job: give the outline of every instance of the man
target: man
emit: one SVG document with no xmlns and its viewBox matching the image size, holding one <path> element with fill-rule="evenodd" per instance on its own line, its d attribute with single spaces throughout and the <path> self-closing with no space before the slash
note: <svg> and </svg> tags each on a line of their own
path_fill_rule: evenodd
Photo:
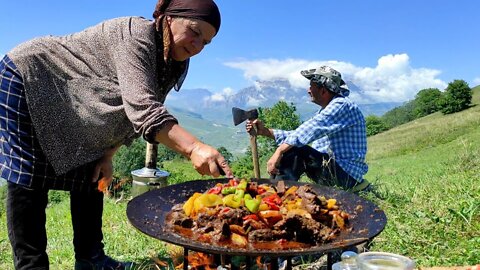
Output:
<svg viewBox="0 0 480 270">
<path fill-rule="evenodd" d="M 349 91 L 339 72 L 329 66 L 322 66 L 316 69 L 304 70 L 300 73 L 311 82 L 308 91 L 312 102 L 320 106 L 320 110 L 311 118 L 303 123 L 296 130 L 286 131 L 266 128 L 260 120 L 248 121 L 246 127 L 248 132 L 255 124 L 257 128 L 257 134 L 274 139 L 279 146 L 267 163 L 267 171 L 274 179 L 293 180 L 298 180 L 302 174 L 306 173 L 308 177 L 320 184 L 331 186 L 337 186 L 356 191 L 366 188 L 368 182 L 362 178 L 369 168 L 365 162 L 367 147 L 365 119 L 357 105 L 348 98 Z"/>
</svg>

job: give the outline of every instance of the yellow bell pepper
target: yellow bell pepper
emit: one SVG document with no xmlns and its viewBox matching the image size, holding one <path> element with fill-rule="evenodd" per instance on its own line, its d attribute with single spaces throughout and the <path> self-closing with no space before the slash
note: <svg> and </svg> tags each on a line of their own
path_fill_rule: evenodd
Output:
<svg viewBox="0 0 480 270">
<path fill-rule="evenodd" d="M 194 209 L 197 214 L 202 208 L 207 207 L 214 207 L 218 205 L 222 204 L 222 199 L 219 195 L 215 194 L 210 194 L 206 193 L 208 194 L 202 194 L 195 199 L 194 202 Z"/>
<path fill-rule="evenodd" d="M 195 198 L 196 200 L 202 193 L 195 192 L 184 204 L 182 208 L 187 216 L 192 216 L 194 215 L 193 210 Z"/>
<path fill-rule="evenodd" d="M 333 209 L 336 203 L 336 199 L 328 199 L 327 202 L 327 209 Z"/>
</svg>

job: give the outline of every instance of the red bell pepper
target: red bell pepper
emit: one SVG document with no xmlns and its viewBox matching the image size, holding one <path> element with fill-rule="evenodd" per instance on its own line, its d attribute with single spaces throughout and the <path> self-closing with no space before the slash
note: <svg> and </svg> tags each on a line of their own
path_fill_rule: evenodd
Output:
<svg viewBox="0 0 480 270">
<path fill-rule="evenodd" d="M 255 214 L 249 214 L 251 215 L 247 215 L 243 217 L 243 220 L 247 220 L 252 219 L 258 221 L 259 221 L 259 217 Z"/>
<path fill-rule="evenodd" d="M 275 193 L 263 198 L 262 201 L 269 206 L 271 210 L 279 210 L 282 203 L 282 201 L 278 194 Z"/>
<path fill-rule="evenodd" d="M 210 189 L 209 189 L 207 193 L 210 194 L 220 194 L 220 193 L 222 189 L 222 187 L 220 186 L 216 186 L 214 187 Z"/>
</svg>

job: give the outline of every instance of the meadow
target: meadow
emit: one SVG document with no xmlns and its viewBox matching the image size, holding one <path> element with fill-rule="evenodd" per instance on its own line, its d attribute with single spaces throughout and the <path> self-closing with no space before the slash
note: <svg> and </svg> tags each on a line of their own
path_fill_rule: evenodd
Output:
<svg viewBox="0 0 480 270">
<path fill-rule="evenodd" d="M 405 255 L 415 260 L 419 267 L 476 265 L 480 263 L 480 158 L 480 87 L 474 89 L 473 106 L 465 111 L 449 115 L 436 113 L 368 138 L 368 161 L 369 171 L 366 177 L 375 186 L 373 191 L 360 193 L 361 196 L 372 201 L 385 211 L 388 221 L 384 231 L 374 239 L 370 250 L 389 252 Z M 138 231 L 129 224 L 125 213 L 128 197 L 121 201 L 105 198 L 104 235 L 106 253 L 120 260 L 132 260 L 139 264 L 139 269 L 156 269 L 151 266 L 151 258 L 160 258 L 169 257 L 165 243 L 149 237 Z M 48 251 L 52 269 L 73 269 L 74 259 L 69 207 L 68 193 L 54 191 L 47 212 Z M 196 179 L 202 179 L 191 167 L 188 162 L 180 161 L 164 162 L 164 169 L 172 173 L 169 184 Z M 0 206 L 0 269 L 13 269 L 11 252 L 6 230 L 6 221 L 4 208 Z"/>
</svg>

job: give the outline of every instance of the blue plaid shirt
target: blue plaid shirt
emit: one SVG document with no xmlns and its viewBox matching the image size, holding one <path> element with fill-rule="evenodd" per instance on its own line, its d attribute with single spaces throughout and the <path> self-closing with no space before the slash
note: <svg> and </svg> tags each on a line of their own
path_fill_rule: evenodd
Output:
<svg viewBox="0 0 480 270">
<path fill-rule="evenodd" d="M 365 158 L 367 149 L 366 128 L 365 118 L 357 106 L 348 97 L 336 96 L 325 108 L 321 109 L 311 118 L 300 125 L 297 129 L 290 131 L 274 130 L 275 141 L 278 145 L 285 143 L 297 147 L 308 145 L 320 152 L 325 153 L 334 158 L 337 163 L 344 171 L 357 180 L 361 180 L 368 170 L 368 166 L 365 162 Z"/>
</svg>

